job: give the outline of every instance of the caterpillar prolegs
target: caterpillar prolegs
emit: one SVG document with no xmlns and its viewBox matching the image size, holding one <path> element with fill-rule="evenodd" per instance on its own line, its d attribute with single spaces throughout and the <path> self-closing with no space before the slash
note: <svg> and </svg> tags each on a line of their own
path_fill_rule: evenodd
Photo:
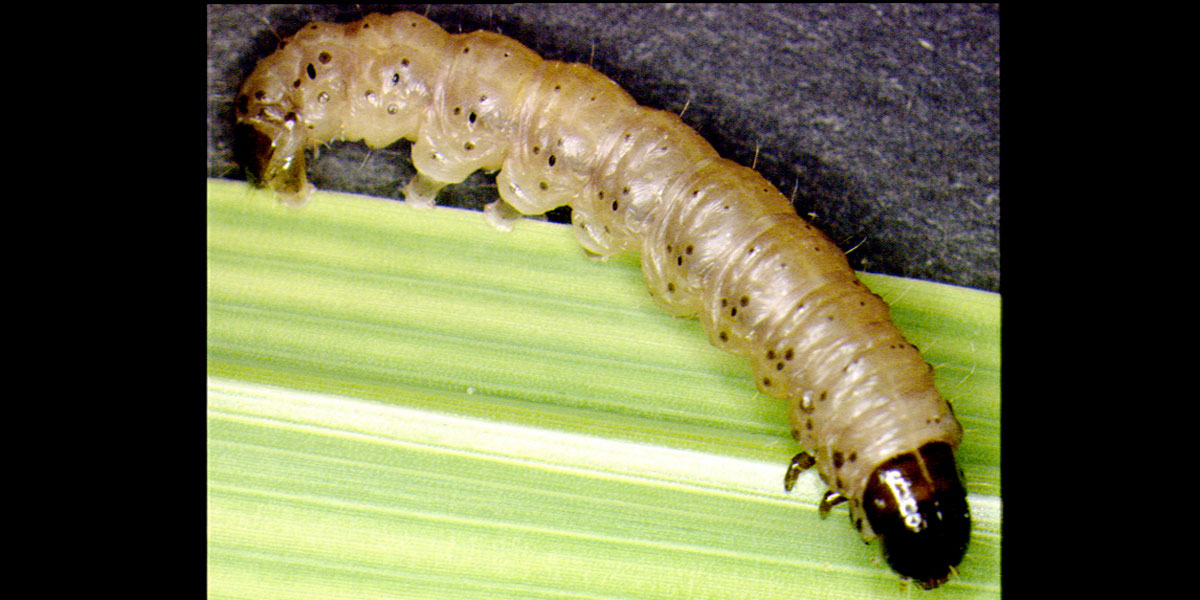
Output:
<svg viewBox="0 0 1200 600">
<path fill-rule="evenodd" d="M 675 114 L 642 107 L 616 84 L 588 66 L 545 60 L 513 39 L 485 31 L 451 35 L 420 15 L 399 13 L 345 24 L 312 23 L 259 64 L 236 97 L 238 161 L 256 178 L 289 202 L 302 202 L 312 189 L 305 175 L 304 150 L 333 139 L 363 140 L 374 148 L 409 138 L 418 175 L 405 191 L 408 203 L 430 206 L 438 190 L 479 170 L 496 170 L 500 200 L 488 207 L 489 218 L 501 226 L 515 214 L 537 214 L 569 204 L 576 235 L 585 248 L 598 255 L 639 251 L 648 289 L 659 305 L 676 316 L 698 316 L 714 345 L 749 359 L 759 390 L 788 402 L 793 435 L 808 451 L 797 455 L 785 477 L 789 488 L 799 470 L 815 465 L 829 490 L 821 504 L 822 513 L 845 500 L 852 522 L 867 540 L 878 536 L 892 568 L 929 589 L 943 583 L 965 553 L 971 525 L 966 495 L 953 454 L 963 433 L 950 407 L 934 389 L 932 369 L 891 323 L 887 305 L 859 282 L 838 246 L 797 215 L 790 201 L 758 173 L 724 158 Z"/>
</svg>

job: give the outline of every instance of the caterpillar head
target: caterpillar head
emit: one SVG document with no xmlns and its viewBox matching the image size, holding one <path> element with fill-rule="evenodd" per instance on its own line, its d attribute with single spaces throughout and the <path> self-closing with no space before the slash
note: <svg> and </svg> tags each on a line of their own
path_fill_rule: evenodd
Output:
<svg viewBox="0 0 1200 600">
<path fill-rule="evenodd" d="M 246 170 L 249 177 L 256 185 L 274 190 L 282 201 L 296 205 L 303 204 L 313 189 L 306 179 L 304 150 L 307 140 L 306 129 L 299 114 L 295 111 L 285 110 L 280 105 L 260 104 L 256 107 L 250 107 L 249 97 L 242 94 L 236 104 L 238 119 L 234 134 L 235 160 Z"/>
<path fill-rule="evenodd" d="M 925 589 L 932 589 L 945 582 L 954 566 L 958 565 L 966 552 L 970 530 L 970 517 L 965 491 L 950 445 L 943 442 L 931 442 L 914 451 L 901 454 L 879 466 L 872 474 L 864 494 L 864 509 L 874 531 L 881 537 L 884 554 L 890 566 L 902 576 L 916 580 Z"/>
</svg>

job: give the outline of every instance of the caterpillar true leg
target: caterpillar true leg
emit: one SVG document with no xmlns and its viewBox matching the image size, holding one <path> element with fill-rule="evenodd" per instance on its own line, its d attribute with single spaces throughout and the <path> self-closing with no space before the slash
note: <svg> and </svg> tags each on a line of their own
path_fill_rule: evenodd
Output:
<svg viewBox="0 0 1200 600">
<path fill-rule="evenodd" d="M 818 507 L 818 513 L 823 518 L 827 517 L 834 506 L 846 502 L 850 499 L 834 490 L 828 490 L 823 496 Z"/>
<path fill-rule="evenodd" d="M 803 451 L 794 456 L 787 469 L 784 479 L 784 486 L 786 491 L 792 490 L 800 474 L 816 464 L 816 460 L 806 451 Z"/>
</svg>

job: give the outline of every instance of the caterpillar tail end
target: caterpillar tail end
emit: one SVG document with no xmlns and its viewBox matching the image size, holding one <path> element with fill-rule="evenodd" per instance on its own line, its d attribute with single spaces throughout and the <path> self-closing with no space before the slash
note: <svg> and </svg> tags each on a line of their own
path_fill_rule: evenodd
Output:
<svg viewBox="0 0 1200 600">
<path fill-rule="evenodd" d="M 273 190 L 280 202 L 297 208 L 307 203 L 315 187 L 306 180 L 306 160 L 299 138 L 291 133 L 291 129 L 281 128 L 272 123 L 239 122 L 235 128 L 235 160 L 245 171 L 252 184 Z"/>
<path fill-rule="evenodd" d="M 428 178 L 418 172 L 402 190 L 405 197 L 405 202 L 415 208 L 424 209 L 430 209 L 434 207 L 437 194 L 447 184 Z"/>
</svg>

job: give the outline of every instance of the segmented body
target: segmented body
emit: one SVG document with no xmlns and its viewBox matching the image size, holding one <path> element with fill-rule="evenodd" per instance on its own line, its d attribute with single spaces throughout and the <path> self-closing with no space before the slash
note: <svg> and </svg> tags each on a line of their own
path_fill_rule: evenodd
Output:
<svg viewBox="0 0 1200 600">
<path fill-rule="evenodd" d="M 932 369 L 892 323 L 887 305 L 858 281 L 842 252 L 828 238 L 797 215 L 790 201 L 755 171 L 725 159 L 674 114 L 640 106 L 615 83 L 588 66 L 545 60 L 513 39 L 486 31 L 453 35 L 418 14 L 402 13 L 371 16 L 350 24 L 309 24 L 259 65 L 237 96 L 239 161 L 288 202 L 302 202 L 312 190 L 304 174 L 304 150 L 330 140 L 363 140 L 374 148 L 409 138 L 418 175 L 405 190 L 407 202 L 430 207 L 438 190 L 479 170 L 496 170 L 500 200 L 486 209 L 495 224 L 508 227 L 512 214 L 537 214 L 569 204 L 575 232 L 583 247 L 599 255 L 639 251 L 648 289 L 658 304 L 675 315 L 699 317 L 713 344 L 750 360 L 759 390 L 788 402 L 794 436 L 810 453 L 833 498 L 848 498 L 851 520 L 867 540 L 882 533 L 892 566 L 930 587 L 940 584 L 965 551 L 969 517 L 953 454 L 963 430 L 934 386 Z M 901 566 L 886 540 L 894 527 L 915 535 L 941 526 L 927 521 L 946 509 L 958 520 L 927 549 L 904 544 L 904 553 L 935 552 L 931 566 Z"/>
</svg>

